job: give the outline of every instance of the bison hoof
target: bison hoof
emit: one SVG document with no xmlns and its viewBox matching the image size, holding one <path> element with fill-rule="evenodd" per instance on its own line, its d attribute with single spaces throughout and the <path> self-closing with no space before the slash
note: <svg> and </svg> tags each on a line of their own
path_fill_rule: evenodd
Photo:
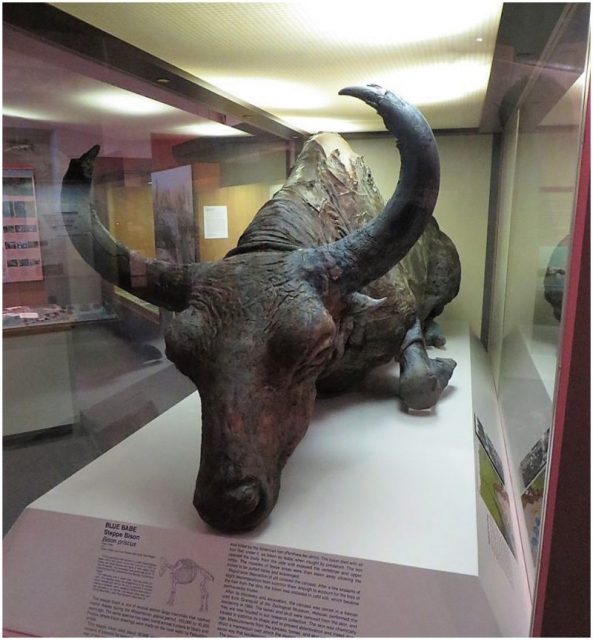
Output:
<svg viewBox="0 0 593 640">
<path fill-rule="evenodd" d="M 424 333 L 425 342 L 426 346 L 433 346 L 438 348 L 443 347 L 446 343 L 446 339 L 442 332 L 440 326 L 436 322 L 432 321 L 427 324 Z"/>
<path fill-rule="evenodd" d="M 446 387 L 456 365 L 454 360 L 447 358 L 429 359 L 428 369 L 419 374 L 417 370 L 410 375 L 404 375 L 400 381 L 400 396 L 403 402 L 410 408 L 416 410 L 422 410 L 429 409 L 436 404 L 443 391 Z"/>
</svg>

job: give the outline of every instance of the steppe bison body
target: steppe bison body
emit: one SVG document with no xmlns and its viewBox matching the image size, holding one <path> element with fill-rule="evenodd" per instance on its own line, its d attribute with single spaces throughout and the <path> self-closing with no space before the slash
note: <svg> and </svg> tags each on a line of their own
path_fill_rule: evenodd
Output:
<svg viewBox="0 0 593 640">
<path fill-rule="evenodd" d="M 454 246 L 432 217 L 439 186 L 439 160 L 435 141 L 429 126 L 417 109 L 375 85 L 342 90 L 374 106 L 398 142 L 402 165 L 398 185 L 391 199 L 384 204 L 366 164 L 337 134 L 319 134 L 307 140 L 285 185 L 261 208 L 232 251 L 221 261 L 179 265 L 145 258 L 116 241 L 100 223 L 91 204 L 92 165 L 100 149 L 96 146 L 71 164 L 64 179 L 63 204 L 65 215 L 74 214 L 76 224 L 68 225 L 73 243 L 86 261 L 106 279 L 148 301 L 176 312 L 165 336 L 168 358 L 197 385 L 202 403 L 202 449 L 194 503 L 203 520 L 221 531 L 240 531 L 254 528 L 269 514 L 278 498 L 282 468 L 309 426 L 317 390 L 340 391 L 360 381 L 369 370 L 394 358 L 400 362 L 400 397 L 410 408 L 431 408 L 445 388 L 455 365 L 451 359 L 428 358 L 425 343 L 439 345 L 445 342 L 433 320 L 459 291 L 460 263 Z"/>
</svg>

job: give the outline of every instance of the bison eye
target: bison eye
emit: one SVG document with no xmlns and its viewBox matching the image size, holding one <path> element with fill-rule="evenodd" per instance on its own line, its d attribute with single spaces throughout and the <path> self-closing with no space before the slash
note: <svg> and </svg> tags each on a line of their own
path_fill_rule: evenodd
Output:
<svg viewBox="0 0 593 640">
<path fill-rule="evenodd" d="M 333 334 L 324 337 L 317 341 L 313 348 L 309 350 L 304 358 L 294 372 L 294 381 L 301 382 L 312 376 L 319 374 L 321 367 L 329 361 L 334 352 L 334 338 Z"/>
<path fill-rule="evenodd" d="M 332 353 L 334 348 L 334 343 L 333 336 L 327 336 L 319 341 L 311 351 L 307 359 L 308 364 L 313 365 L 323 364 L 329 357 Z"/>
</svg>

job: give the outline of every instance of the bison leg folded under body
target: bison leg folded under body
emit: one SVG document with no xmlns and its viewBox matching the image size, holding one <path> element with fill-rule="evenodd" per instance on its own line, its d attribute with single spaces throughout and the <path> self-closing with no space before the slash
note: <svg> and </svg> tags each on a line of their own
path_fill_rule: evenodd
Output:
<svg viewBox="0 0 593 640">
<path fill-rule="evenodd" d="M 447 358 L 428 358 L 420 323 L 417 319 L 415 323 L 407 333 L 403 343 L 400 358 L 400 389 L 399 394 L 403 402 L 410 408 L 417 410 L 428 409 L 435 405 L 443 391 L 446 387 L 456 365 L 454 360 Z"/>
<path fill-rule="evenodd" d="M 446 343 L 446 338 L 443 333 L 441 327 L 432 318 L 425 323 L 424 330 L 424 338 L 426 346 L 443 347 Z"/>
</svg>

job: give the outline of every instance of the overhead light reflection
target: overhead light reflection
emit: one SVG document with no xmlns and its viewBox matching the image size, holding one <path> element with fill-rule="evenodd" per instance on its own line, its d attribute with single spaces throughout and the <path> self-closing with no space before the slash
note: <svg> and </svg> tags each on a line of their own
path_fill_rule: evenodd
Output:
<svg viewBox="0 0 593 640">
<path fill-rule="evenodd" d="M 11 107 L 3 104 L 2 109 L 3 116 L 20 118 L 32 120 L 49 121 L 53 119 L 52 117 L 47 114 L 37 111 L 22 108 L 18 107 Z"/>
<path fill-rule="evenodd" d="M 210 137 L 248 136 L 250 134 L 222 124 L 213 122 L 205 122 L 189 125 L 185 125 L 181 126 L 176 129 L 177 132 L 183 134 Z"/>
<path fill-rule="evenodd" d="M 483 24 L 500 16 L 503 3 L 499 0 L 484 0 L 480 2 L 463 0 L 438 1 L 427 1 L 415 3 L 395 3 L 391 0 L 368 0 L 358 3 L 341 3 L 338 11 L 334 3 L 303 0 L 298 6 L 301 12 L 304 12 L 311 32 L 330 41 L 371 46 L 399 45 L 436 39 L 467 33 L 475 33 Z"/>
<path fill-rule="evenodd" d="M 473 61 L 446 62 L 410 67 L 394 72 L 387 77 L 379 78 L 379 84 L 392 88 L 397 93 L 407 100 L 419 106 L 428 105 L 455 100 L 486 89 L 489 80 L 490 68 L 488 61 L 473 60 Z"/>
<path fill-rule="evenodd" d="M 326 106 L 328 101 L 326 96 L 321 92 L 312 88 L 306 84 L 282 79 L 268 78 L 254 76 L 250 77 L 208 76 L 207 81 L 226 92 L 244 101 L 264 109 L 284 109 L 301 110 L 318 109 Z"/>
<path fill-rule="evenodd" d="M 324 117 L 291 115 L 279 114 L 283 121 L 293 126 L 304 130 L 310 133 L 327 132 L 352 132 L 368 130 L 367 122 L 358 123 L 347 119 L 329 118 Z"/>
<path fill-rule="evenodd" d="M 155 115 L 165 113 L 174 109 L 157 101 L 128 91 L 117 89 L 110 89 L 102 91 L 95 91 L 83 94 L 78 97 L 79 101 L 86 105 L 104 110 L 105 111 L 133 115 Z"/>
</svg>

